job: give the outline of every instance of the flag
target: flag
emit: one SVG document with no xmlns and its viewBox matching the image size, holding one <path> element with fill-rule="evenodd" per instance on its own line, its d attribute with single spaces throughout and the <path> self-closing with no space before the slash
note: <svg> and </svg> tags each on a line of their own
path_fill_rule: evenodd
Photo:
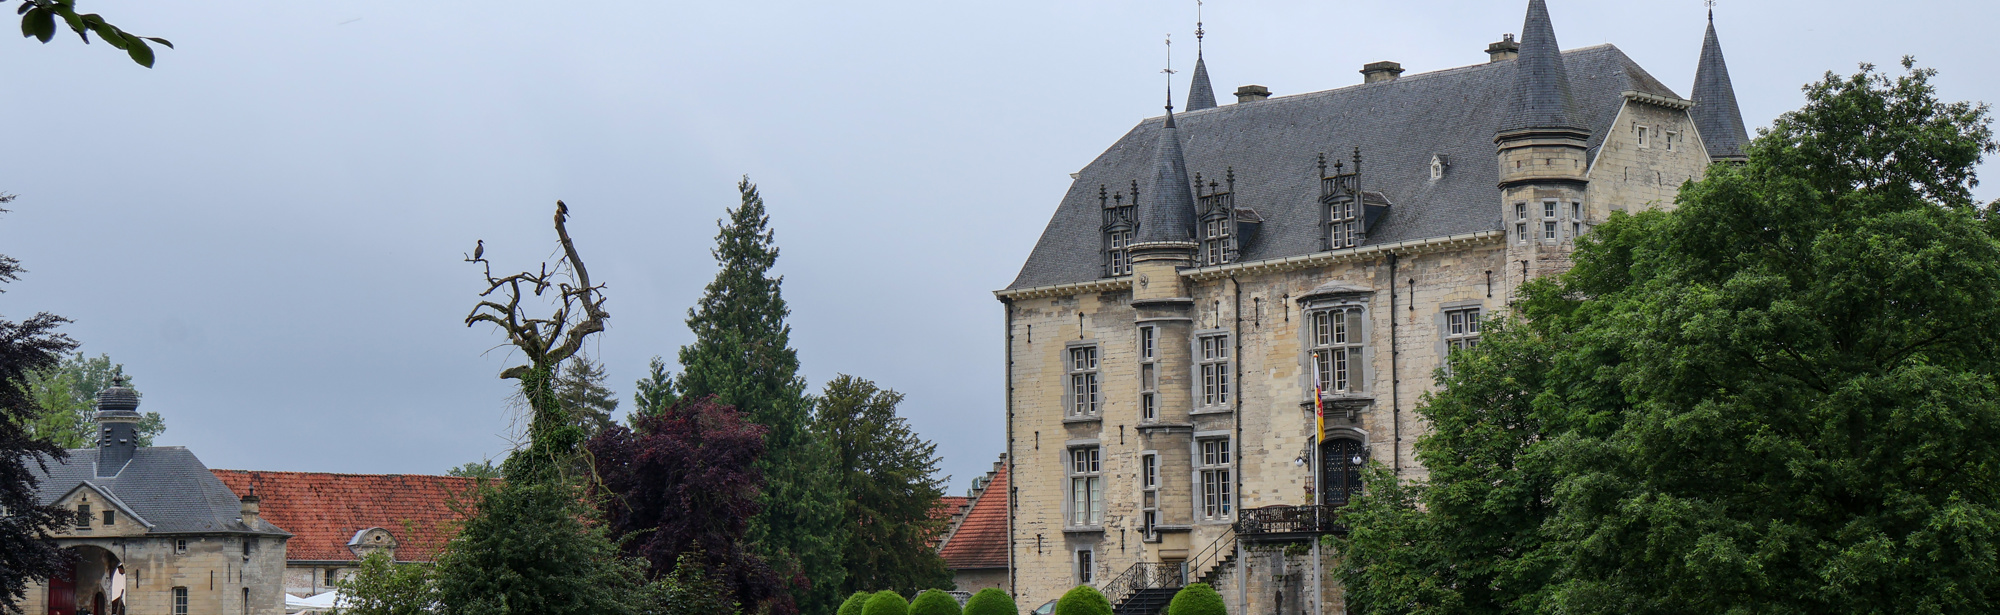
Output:
<svg viewBox="0 0 2000 615">
<path fill-rule="evenodd" d="M 1325 434 L 1324 421 L 1324 409 L 1323 404 L 1322 391 L 1318 383 L 1315 383 L 1315 392 L 1314 401 L 1316 420 L 1316 439 L 1323 439 Z"/>
</svg>

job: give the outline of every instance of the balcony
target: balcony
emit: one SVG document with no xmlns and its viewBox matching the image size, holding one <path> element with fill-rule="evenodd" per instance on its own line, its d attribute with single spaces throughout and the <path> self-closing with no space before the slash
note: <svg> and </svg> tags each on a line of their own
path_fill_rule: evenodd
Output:
<svg viewBox="0 0 2000 615">
<path fill-rule="evenodd" d="M 1346 529 L 1338 523 L 1338 507 L 1321 505 L 1286 506 L 1278 505 L 1241 510 L 1234 526 L 1234 532 L 1240 540 L 1248 542 L 1285 542 L 1313 539 L 1321 535 L 1343 533 Z"/>
</svg>

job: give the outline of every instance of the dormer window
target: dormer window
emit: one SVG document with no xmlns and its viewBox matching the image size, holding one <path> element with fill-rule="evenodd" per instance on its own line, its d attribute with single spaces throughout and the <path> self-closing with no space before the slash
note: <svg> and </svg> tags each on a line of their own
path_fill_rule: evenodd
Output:
<svg viewBox="0 0 2000 615">
<path fill-rule="evenodd" d="M 1222 264 L 1227 261 L 1227 243 L 1230 237 L 1227 227 L 1229 221 L 1222 219 L 1212 219 L 1204 222 L 1203 227 L 1203 238 L 1200 257 L 1201 264 L 1208 265 Z"/>
<path fill-rule="evenodd" d="M 1102 231 L 1103 235 L 1104 275 L 1110 277 L 1129 275 L 1132 271 L 1129 248 L 1133 242 L 1136 225 L 1136 207 L 1138 203 L 1138 189 L 1135 181 L 1129 194 L 1109 194 L 1104 186 L 1100 186 L 1100 203 L 1103 220 Z"/>
<path fill-rule="evenodd" d="M 1329 245 L 1334 249 L 1353 247 L 1357 245 L 1361 238 L 1361 219 L 1362 207 L 1353 199 L 1328 205 L 1329 211 Z"/>
<path fill-rule="evenodd" d="M 1443 154 L 1438 154 L 1433 156 L 1430 163 L 1430 177 L 1432 181 L 1442 180 L 1446 167 L 1446 163 Z"/>
<path fill-rule="evenodd" d="M 1240 247 L 1239 214 L 1235 207 L 1233 197 L 1234 174 L 1232 169 L 1227 172 L 1227 184 L 1211 180 L 1204 183 L 1200 174 L 1196 175 L 1194 184 L 1197 198 L 1197 215 L 1199 223 L 1200 243 L 1197 261 L 1198 266 L 1219 265 L 1235 261 Z M 1254 213 L 1242 212 L 1253 217 Z"/>
<path fill-rule="evenodd" d="M 1364 193 L 1360 185 L 1360 154 L 1357 148 L 1351 169 L 1344 168 L 1343 163 L 1335 162 L 1330 172 L 1323 154 L 1318 165 L 1321 175 L 1321 193 L 1319 199 L 1322 214 L 1323 248 L 1327 250 L 1337 250 L 1356 247 L 1364 242 L 1369 206 L 1366 199 L 1373 198 L 1375 208 L 1384 209 L 1390 204 L 1380 195 Z M 1434 162 L 1443 162 L 1434 158 Z"/>
</svg>

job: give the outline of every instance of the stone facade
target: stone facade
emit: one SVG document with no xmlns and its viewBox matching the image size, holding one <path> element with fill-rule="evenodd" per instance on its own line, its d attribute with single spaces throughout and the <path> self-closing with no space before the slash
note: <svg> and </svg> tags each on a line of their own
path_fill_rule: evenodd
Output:
<svg viewBox="0 0 2000 615">
<path fill-rule="evenodd" d="M 1397 160 L 1425 160 L 1428 179 L 1399 170 L 1363 172 L 1361 151 L 1348 171 L 1319 162 L 1319 201 L 1310 207 L 1267 206 L 1269 197 L 1241 191 L 1238 176 L 1259 171 L 1228 160 L 1310 159 L 1310 152 L 1246 153 L 1229 133 L 1188 139 L 1189 157 L 1202 155 L 1196 144 L 1221 143 L 1229 184 L 1193 182 L 1200 212 L 1231 199 L 1265 199 L 1221 219 L 1258 223 L 1226 239 L 1233 254 L 1263 240 L 1262 258 L 1210 260 L 1207 236 L 1162 239 L 1139 223 L 1138 242 L 1107 240 L 1107 275 L 1076 281 L 1078 268 L 1051 260 L 1072 240 L 1060 212 L 1014 287 L 996 293 L 1005 309 L 1012 585 L 1018 604 L 1031 609 L 1082 583 L 1109 590 L 1114 601 L 1161 565 L 1185 582 L 1209 581 L 1238 613 L 1345 613 L 1341 590 L 1315 531 L 1287 534 L 1241 523 L 1248 516 L 1338 507 L 1359 488 L 1359 465 L 1381 464 L 1405 481 L 1427 477 L 1411 446 L 1429 428 L 1415 413 L 1454 349 L 1478 343 L 1478 321 L 1504 314 L 1523 282 L 1567 270 L 1577 239 L 1616 213 L 1668 208 L 1682 183 L 1701 179 L 1711 160 L 1684 101 L 1628 63 L 1633 89 L 1592 83 L 1588 113 L 1547 105 L 1570 97 L 1543 2 L 1533 0 L 1519 54 L 1494 55 L 1494 64 L 1520 62 L 1549 70 L 1520 70 L 1514 89 L 1547 89 L 1537 96 L 1512 96 L 1500 131 L 1411 141 L 1481 140 L 1493 144 L 1494 163 L 1399 151 Z M 1192 209 L 1178 191 L 1100 174 L 1142 172 L 1141 147 L 1127 138 L 1086 169 L 1079 181 L 1131 182 L 1137 221 Z M 1458 222 L 1424 222 L 1444 204 L 1418 201 L 1452 179 L 1452 164 L 1494 164 L 1496 178 L 1469 230 Z M 1353 217 L 1369 237 L 1356 242 L 1322 235 L 1318 250 L 1278 250 L 1294 225 L 1335 234 L 1344 202 L 1366 211 Z M 1171 114 L 1153 136 L 1152 169 L 1180 164 L 1179 135 Z M 1350 97 L 1367 102 L 1369 93 L 1445 77 L 1416 75 L 1356 86 Z M 1104 233 L 1126 233 L 1130 218 L 1107 203 Z M 1477 85 L 1472 75 L 1475 68 L 1439 71 Z M 1324 216 L 1282 218 L 1272 212 L 1321 211 Z M 1378 219 L 1388 235 L 1402 234 L 1395 242 L 1374 240 Z M 1324 431 L 1319 431 L 1315 409 L 1324 407 Z M 1281 103 L 1244 101 L 1232 107 Z"/>
</svg>

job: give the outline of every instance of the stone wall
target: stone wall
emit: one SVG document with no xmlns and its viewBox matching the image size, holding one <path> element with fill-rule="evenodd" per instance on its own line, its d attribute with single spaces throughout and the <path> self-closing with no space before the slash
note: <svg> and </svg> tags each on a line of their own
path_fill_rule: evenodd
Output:
<svg viewBox="0 0 2000 615">
<path fill-rule="evenodd" d="M 126 602 L 128 614 L 173 614 L 174 588 L 187 588 L 189 614 L 213 614 L 284 615 L 283 575 L 286 562 L 284 538 L 242 535 L 177 535 L 157 536 L 58 538 L 63 547 L 96 547 L 116 557 L 126 570 Z M 47 589 L 41 584 L 29 586 L 23 612 L 46 613 Z M 186 540 L 186 552 L 177 551 L 176 541 Z M 88 597 L 79 590 L 79 604 L 88 604 Z M 249 541 L 249 555 L 245 556 L 244 541 Z"/>
<path fill-rule="evenodd" d="M 1588 199 L 1593 222 L 1602 221 L 1613 211 L 1636 212 L 1653 208 L 1671 209 L 1679 189 L 1686 181 L 1702 179 L 1709 161 L 1705 149 L 1686 110 L 1638 101 L 1627 101 L 1592 161 Z M 1638 139 L 1639 127 L 1648 128 L 1647 144 L 1641 148 Z M 1675 140 L 1669 149 L 1666 134 L 1674 133 Z"/>
</svg>

